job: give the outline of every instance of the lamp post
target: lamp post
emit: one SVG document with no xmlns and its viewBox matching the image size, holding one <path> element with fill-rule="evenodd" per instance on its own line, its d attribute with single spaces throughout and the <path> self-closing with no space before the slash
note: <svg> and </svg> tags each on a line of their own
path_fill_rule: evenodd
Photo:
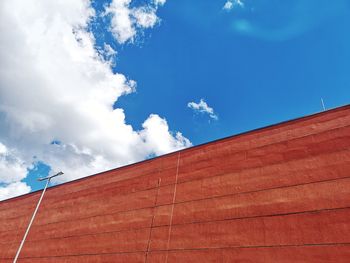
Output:
<svg viewBox="0 0 350 263">
<path fill-rule="evenodd" d="M 20 253 L 25 241 L 30 229 L 35 217 L 38 210 L 41 202 L 48 186 L 52 178 L 63 174 L 63 172 L 58 172 L 58 173 L 51 176 L 48 176 L 43 178 L 39 178 L 38 181 L 42 181 L 46 180 L 46 184 L 43 190 L 39 200 L 33 214 L 28 226 L 25 233 L 20 245 L 17 252 L 15 257 L 13 263 L 16 263 Z"/>
</svg>

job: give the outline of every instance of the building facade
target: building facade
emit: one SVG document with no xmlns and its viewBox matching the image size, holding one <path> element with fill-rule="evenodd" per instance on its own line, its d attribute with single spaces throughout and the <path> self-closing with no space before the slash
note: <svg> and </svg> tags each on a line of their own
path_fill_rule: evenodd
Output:
<svg viewBox="0 0 350 263">
<path fill-rule="evenodd" d="M 252 262 L 350 262 L 350 105 L 230 137 L 67 183 L 49 188 L 46 193 L 35 220 L 23 248 L 18 262 L 28 263 L 55 262 Z M 40 195 L 40 191 L 0 202 L 0 262 L 12 262 Z"/>
</svg>

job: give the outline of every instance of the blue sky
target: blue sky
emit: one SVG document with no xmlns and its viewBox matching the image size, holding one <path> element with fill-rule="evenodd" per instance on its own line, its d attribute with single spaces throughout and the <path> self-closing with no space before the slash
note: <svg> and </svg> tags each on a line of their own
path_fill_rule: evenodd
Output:
<svg viewBox="0 0 350 263">
<path fill-rule="evenodd" d="M 168 2 L 158 13 L 163 22 L 148 34 L 139 45 L 127 45 L 120 48 L 120 55 L 117 61 L 118 70 L 138 81 L 137 92 L 120 98 L 117 104 L 126 110 L 127 121 L 138 127 L 150 112 L 156 112 L 166 117 L 171 126 L 182 131 L 195 144 L 203 143 L 240 132 L 317 112 L 322 110 L 320 98 L 324 99 L 326 107 L 330 108 L 346 104 L 350 101 L 350 36 L 348 32 L 350 24 L 349 5 L 345 5 L 338 1 L 330 5 L 329 1 L 245 1 L 245 8 L 234 8 L 229 12 L 222 10 L 223 1 L 192 1 L 180 0 Z M 210 118 L 193 113 L 186 105 L 190 101 L 198 101 L 202 98 L 213 107 L 219 116 L 219 120 L 209 122 Z M 244 19 L 266 31 L 266 36 L 247 35 L 232 28 L 232 24 L 239 19 Z M 297 28 L 288 37 L 288 24 L 298 24 Z M 268 35 L 275 30 L 280 32 L 275 34 L 275 39 L 269 39 Z M 297 4 L 301 4 L 300 10 L 296 10 Z"/>
<path fill-rule="evenodd" d="M 80 141 L 79 136 L 71 136 L 80 125 L 88 127 L 98 126 L 105 116 L 96 116 L 93 120 L 77 117 L 68 120 L 73 128 L 57 132 L 66 120 L 58 121 L 58 108 L 52 112 L 46 112 L 47 108 L 37 109 L 34 103 L 23 109 L 23 113 L 36 109 L 30 117 L 35 125 L 40 124 L 45 132 L 31 130 L 15 136 L 9 132 L 11 127 L 22 127 L 23 122 L 18 124 L 17 117 L 11 122 L 11 113 L 1 109 L 7 121 L 0 133 L 0 143 L 7 149 L 4 167 L 13 171 L 12 163 L 29 172 L 13 182 L 23 182 L 33 190 L 41 189 L 42 185 L 36 182 L 36 178 L 63 167 L 74 175 L 66 178 L 63 182 L 136 161 L 186 147 L 200 144 L 253 129 L 322 111 L 321 98 L 325 101 L 326 109 L 348 104 L 350 100 L 350 3 L 345 0 L 332 1 L 320 0 L 291 0 L 285 1 L 269 0 L 213 1 L 209 0 L 193 1 L 183 0 L 151 1 L 144 0 L 134 1 L 120 0 L 129 11 L 141 6 L 144 10 L 157 16 L 157 22 L 149 24 L 134 24 L 135 34 L 123 41 L 116 25 L 113 30 L 113 19 L 120 14 L 116 5 L 107 12 L 106 6 L 112 6 L 110 1 L 100 1 L 94 0 L 89 8 L 95 10 L 95 15 L 88 14 L 85 8 L 79 7 L 77 13 L 84 9 L 86 18 L 83 22 L 68 20 L 73 29 L 81 33 L 73 34 L 79 43 L 93 43 L 95 52 L 103 57 L 103 61 L 92 61 L 81 55 L 85 62 L 102 68 L 107 80 L 119 72 L 126 80 L 114 95 L 104 100 L 113 105 L 113 114 L 126 119 L 117 127 L 133 132 L 135 138 L 125 145 L 118 141 L 118 136 L 102 133 L 98 130 Z M 9 100 L 0 102 L 6 104 L 14 95 L 6 92 L 18 84 L 7 80 L 7 76 L 0 76 L 8 82 L 1 83 Z M 76 79 L 67 75 L 64 84 L 70 88 L 64 91 L 69 95 L 76 85 Z M 191 102 L 198 106 L 201 99 L 206 103 L 206 111 L 187 106 Z M 169 147 L 163 148 L 153 139 L 163 135 Z M 24 78 L 27 83 L 49 81 L 49 77 L 36 79 Z M 2 179 L 0 170 L 0 181 L 5 189 L 13 183 L 9 180 Z M 112 141 L 90 140 L 95 133 Z M 91 86 L 91 91 L 102 90 L 99 81 L 95 86 Z M 105 50 L 107 44 L 116 52 L 112 55 Z M 51 118 L 55 120 L 50 128 L 44 120 Z M 51 68 L 51 62 L 38 60 L 34 63 L 42 63 Z M 3 196 L 11 196 L 28 191 L 27 189 Z M 86 165 L 92 169 L 81 170 L 77 167 Z M 80 105 L 80 101 L 70 105 L 73 109 Z M 85 70 L 95 73 L 93 65 Z M 176 131 L 180 131 L 183 137 L 175 137 Z M 14 67 L 11 63 L 2 62 L 7 67 Z M 52 67 L 56 73 L 64 69 Z M 81 54 L 80 50 L 71 48 L 74 52 Z M 28 73 L 35 66 L 27 67 Z M 109 150 L 109 142 L 115 147 Z M 131 81 L 137 82 L 136 89 Z M 155 136 L 160 129 L 164 132 Z M 107 73 L 109 66 L 113 73 Z M 62 88 L 52 89 L 53 93 Z M 67 45 L 63 40 L 59 45 Z M 69 12 L 62 8 L 62 13 Z M 49 138 L 42 141 L 38 138 Z M 36 140 L 30 139 L 32 134 Z"/>
</svg>

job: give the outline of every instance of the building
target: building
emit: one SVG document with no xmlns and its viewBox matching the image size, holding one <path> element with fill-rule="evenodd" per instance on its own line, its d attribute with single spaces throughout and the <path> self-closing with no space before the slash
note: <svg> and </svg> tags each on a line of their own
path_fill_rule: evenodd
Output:
<svg viewBox="0 0 350 263">
<path fill-rule="evenodd" d="M 53 187 L 48 189 L 20 256 L 19 262 L 27 263 L 56 262 L 252 262 L 349 262 L 350 256 L 350 105 L 342 107 L 212 142 Z M 41 192 L 39 191 L 0 202 L 0 262 L 12 262 Z"/>
</svg>

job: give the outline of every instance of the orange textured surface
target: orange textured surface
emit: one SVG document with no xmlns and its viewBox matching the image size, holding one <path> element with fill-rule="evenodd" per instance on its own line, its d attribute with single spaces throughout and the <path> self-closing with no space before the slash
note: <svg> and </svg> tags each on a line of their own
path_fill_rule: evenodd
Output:
<svg viewBox="0 0 350 263">
<path fill-rule="evenodd" d="M 349 262 L 350 254 L 350 105 L 245 133 L 156 158 L 57 186 L 48 189 L 18 261 L 23 263 L 60 262 L 72 263 L 81 262 L 260 262 Z M 0 202 L 0 262 L 12 262 L 41 192 L 37 192 Z"/>
</svg>

